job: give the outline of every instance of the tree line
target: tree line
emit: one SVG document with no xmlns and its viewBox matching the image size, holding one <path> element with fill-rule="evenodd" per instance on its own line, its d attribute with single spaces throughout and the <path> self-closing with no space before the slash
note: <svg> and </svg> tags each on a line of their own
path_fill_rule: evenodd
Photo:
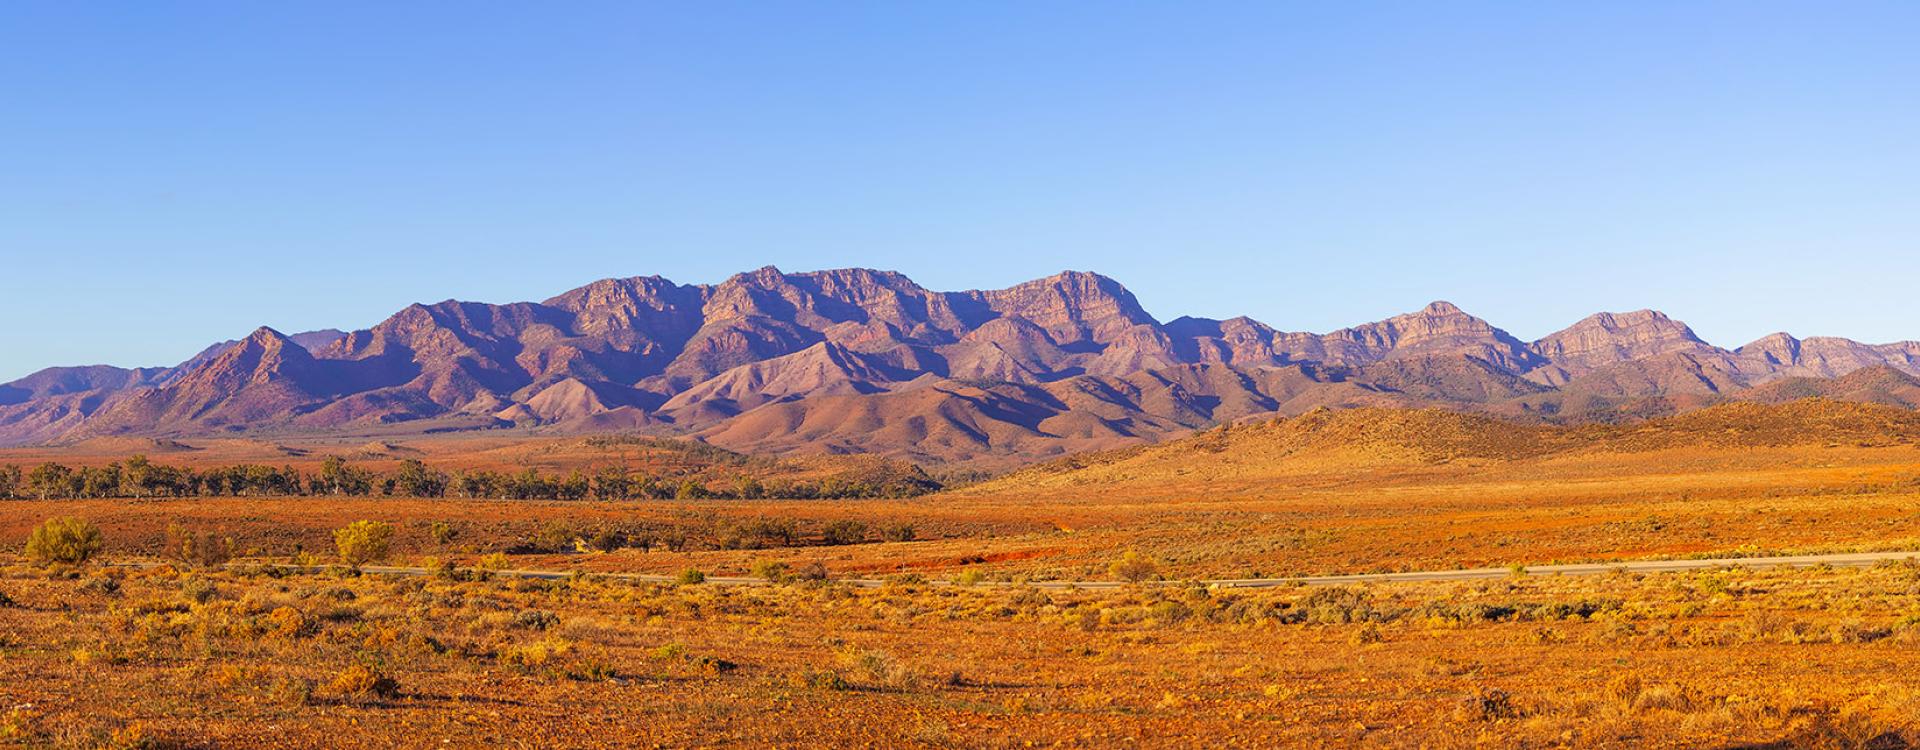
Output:
<svg viewBox="0 0 1920 750">
<path fill-rule="evenodd" d="M 16 465 L 0 466 L 0 499 L 67 499 L 243 496 L 251 497 L 342 496 L 442 497 L 535 500 L 752 499 L 764 498 L 809 499 L 894 498 L 918 496 L 941 489 L 941 485 L 914 467 L 832 476 L 816 480 L 763 480 L 746 474 L 722 480 L 654 475 L 611 466 L 588 473 L 547 474 L 531 467 L 517 472 L 437 470 L 411 458 L 389 472 L 354 466 L 337 457 L 326 458 L 317 471 L 304 472 L 291 466 L 241 464 L 198 469 L 154 463 L 142 454 L 100 466 L 70 466 L 50 461 L 27 469 Z"/>
</svg>

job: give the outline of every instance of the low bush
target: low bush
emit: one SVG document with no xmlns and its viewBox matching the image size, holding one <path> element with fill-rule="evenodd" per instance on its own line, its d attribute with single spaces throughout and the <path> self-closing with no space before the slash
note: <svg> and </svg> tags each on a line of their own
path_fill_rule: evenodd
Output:
<svg viewBox="0 0 1920 750">
<path fill-rule="evenodd" d="M 367 563 L 385 559 L 389 553 L 393 532 L 393 527 L 385 522 L 362 520 L 335 531 L 334 536 L 337 549 L 342 560 L 351 566 L 358 567 Z"/>
<path fill-rule="evenodd" d="M 843 520 L 828 524 L 823 530 L 823 543 L 830 545 L 848 545 L 866 542 L 868 528 L 866 523 L 856 520 Z"/>
<path fill-rule="evenodd" d="M 823 563 L 816 561 L 803 564 L 793 572 L 793 578 L 802 581 L 823 581 L 828 579 L 829 571 Z"/>
<path fill-rule="evenodd" d="M 212 532 L 198 531 L 174 522 L 169 525 L 166 533 L 167 555 L 172 560 L 193 567 L 217 567 L 230 561 L 235 555 L 235 542 L 230 538 L 216 537 Z"/>
<path fill-rule="evenodd" d="M 26 544 L 25 553 L 31 559 L 43 563 L 80 564 L 89 560 L 103 548 L 103 540 L 100 531 L 85 519 L 74 517 L 60 517 L 50 519 L 32 531 Z"/>
<path fill-rule="evenodd" d="M 1129 550 L 1109 566 L 1109 574 L 1119 580 L 1136 583 L 1156 579 L 1159 574 L 1159 567 L 1157 562 L 1133 550 Z"/>
<path fill-rule="evenodd" d="M 775 561 L 758 561 L 751 567 L 750 573 L 753 577 L 760 578 L 772 583 L 784 583 L 791 579 L 791 573 L 786 563 Z"/>
<path fill-rule="evenodd" d="M 376 702 L 394 699 L 399 693 L 399 683 L 394 678 L 371 666 L 362 664 L 349 667 L 336 675 L 329 686 L 329 691 L 343 701 L 354 702 Z"/>
</svg>

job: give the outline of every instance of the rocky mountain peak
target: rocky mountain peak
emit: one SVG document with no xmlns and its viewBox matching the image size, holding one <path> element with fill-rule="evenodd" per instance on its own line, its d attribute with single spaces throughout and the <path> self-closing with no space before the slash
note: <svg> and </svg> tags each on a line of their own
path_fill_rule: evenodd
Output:
<svg viewBox="0 0 1920 750">
<path fill-rule="evenodd" d="M 1688 326 L 1657 311 L 1644 309 L 1622 313 L 1601 312 L 1587 317 L 1567 328 L 1549 335 L 1533 343 L 1532 348 L 1564 373 L 1575 375 L 1629 361 L 1645 359 L 1675 352 L 1711 354 L 1720 352 L 1698 338 Z"/>
<path fill-rule="evenodd" d="M 1145 310 L 1131 292 L 1115 280 L 1090 272 L 1066 271 L 1061 273 L 999 290 L 975 293 L 993 310 L 1002 315 L 1021 317 L 1045 329 L 1057 343 L 1066 344 L 1084 341 L 1104 343 L 1118 338 L 1128 329 L 1138 325 L 1159 325 Z"/>
<path fill-rule="evenodd" d="M 1325 350 L 1324 356 L 1308 348 L 1291 355 L 1296 360 L 1322 359 L 1351 364 L 1364 364 L 1390 358 L 1417 357 L 1446 353 L 1467 354 L 1515 370 L 1524 369 L 1534 356 L 1525 345 L 1504 331 L 1448 302 L 1436 301 L 1417 311 L 1399 315 L 1377 322 L 1340 330 L 1319 338 L 1317 346 Z M 1300 335 L 1290 335 L 1292 348 L 1298 348 Z"/>
</svg>

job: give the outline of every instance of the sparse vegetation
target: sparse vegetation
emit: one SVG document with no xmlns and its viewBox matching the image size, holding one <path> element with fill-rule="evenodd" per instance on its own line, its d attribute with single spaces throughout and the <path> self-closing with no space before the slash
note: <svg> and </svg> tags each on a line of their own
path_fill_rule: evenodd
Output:
<svg viewBox="0 0 1920 750">
<path fill-rule="evenodd" d="M 387 734 L 445 718 L 441 697 L 486 684 L 495 703 L 435 731 L 457 743 L 522 730 L 561 707 L 615 701 L 638 690 L 663 711 L 647 728 L 661 742 L 688 742 L 723 731 L 750 744 L 777 744 L 797 731 L 831 744 L 863 737 L 907 745 L 926 735 L 925 705 L 947 705 L 939 735 L 955 746 L 991 744 L 1011 731 L 1040 743 L 1166 741 L 1200 744 L 1227 735 L 1261 746 L 1348 745 L 1365 724 L 1444 745 L 1555 746 L 1571 735 L 1598 746 L 1857 746 L 1874 737 L 1920 738 L 1908 712 L 1920 703 L 1920 684 L 1886 668 L 1920 640 L 1920 576 L 1912 565 L 1892 563 L 1869 569 L 1741 570 L 1245 590 L 1158 586 L 1094 590 L 929 586 L 910 580 L 882 588 L 677 586 L 585 577 L 559 581 L 338 577 L 324 572 L 154 569 L 128 572 L 112 598 L 88 593 L 104 577 L 74 578 L 58 570 L 0 565 L 6 589 L 36 602 L 70 601 L 66 608 L 0 609 L 0 679 L 28 692 L 0 721 L 8 741 L 43 745 L 63 736 L 107 736 L 127 726 L 117 706 L 154 706 L 155 696 L 223 705 L 221 713 L 179 716 L 149 711 L 142 731 L 186 744 L 257 744 L 267 740 L 326 744 L 335 718 Z M 93 677 L 98 687 L 66 703 L 34 698 L 50 668 Z M 567 725 L 567 742 L 619 743 L 607 725 Z M 793 706 L 828 706 L 863 717 L 859 724 L 821 723 Z M 1770 675 L 1763 684 L 1738 677 L 1757 669 Z"/>
<path fill-rule="evenodd" d="M 111 532 L 114 555 L 174 560 L 170 567 L 77 569 L 0 563 L 0 588 L 24 605 L 0 609 L 0 683 L 20 687 L 17 745 L 102 744 L 126 726 L 181 744 L 262 744 L 260 726 L 281 727 L 273 741 L 324 744 L 346 723 L 384 734 L 433 727 L 459 745 L 553 724 L 549 744 L 626 741 L 571 713 L 577 705 L 648 705 L 648 739 L 672 746 L 724 735 L 745 744 L 853 744 L 991 746 L 1015 735 L 1042 744 L 1220 744 L 1225 736 L 1249 746 L 1355 746 L 1419 737 L 1435 746 L 1858 746 L 1883 734 L 1918 741 L 1909 709 L 1920 704 L 1920 683 L 1886 667 L 1920 640 L 1920 567 L 1893 561 L 1871 569 L 1741 570 L 1561 577 L 1539 566 L 1613 556 L 1735 556 L 1907 546 L 1919 485 L 1909 446 L 1698 448 L 1505 458 L 1460 431 L 1441 459 L 1368 432 L 1334 445 L 1338 461 L 1292 444 L 1284 460 L 1248 462 L 1258 481 L 1211 474 L 1190 460 L 1137 469 L 1141 488 L 1118 494 L 1098 476 L 1105 459 L 1083 458 L 1070 472 L 1087 485 L 1056 486 L 1046 473 L 927 501 L 591 500 L 600 472 L 584 470 L 590 498 L 563 503 L 330 495 L 292 504 L 230 499 L 0 502 L 0 525 L 21 540 L 48 515 L 83 513 Z M 1532 573 L 1470 581 L 1233 589 L 1178 583 L 1182 579 L 1473 567 L 1506 569 L 1522 561 Z M 312 568 L 344 517 L 387 524 L 389 553 L 435 573 L 415 578 Z M 1235 426 L 1206 434 L 1205 456 L 1236 456 L 1272 428 Z M 724 492 L 774 494 L 749 465 L 735 465 L 701 480 Z M 191 723 L 153 704 L 152 694 L 223 709 Z M 711 576 L 761 575 L 779 586 L 696 585 Z M 1058 580 L 1119 580 L 1141 584 L 1087 589 L 1044 587 Z M 518 568 L 573 571 L 553 581 L 500 572 Z M 846 578 L 883 579 L 876 588 L 829 581 L 827 566 Z M 654 584 L 605 574 L 634 571 L 661 576 Z"/>
</svg>

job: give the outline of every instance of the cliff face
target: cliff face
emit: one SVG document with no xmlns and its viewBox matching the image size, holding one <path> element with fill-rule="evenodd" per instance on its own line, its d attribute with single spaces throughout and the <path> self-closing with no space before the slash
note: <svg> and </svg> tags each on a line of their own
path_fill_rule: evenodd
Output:
<svg viewBox="0 0 1920 750">
<path fill-rule="evenodd" d="M 857 268 L 792 274 L 767 266 L 712 285 L 681 285 L 656 276 L 600 280 L 538 303 L 489 304 L 453 301 L 409 306 L 367 330 L 283 335 L 269 329 L 215 346 L 174 368 L 53 368 L 0 387 L 0 444 L 60 441 L 107 434 L 180 435 L 210 432 L 523 426 L 548 430 L 634 429 L 699 434 L 728 447 L 876 451 L 951 461 L 996 456 L 1009 461 L 1142 440 L 1262 413 L 1294 413 L 1318 407 L 1437 405 L 1562 419 L 1616 416 L 1624 410 L 1672 410 L 1739 395 L 1782 378 L 1833 378 L 1877 367 L 1894 375 L 1920 374 L 1920 343 L 1869 345 L 1843 339 L 1772 336 L 1729 352 L 1702 341 L 1685 325 L 1653 310 L 1597 314 L 1538 341 L 1524 342 L 1448 303 L 1324 334 L 1288 332 L 1248 318 L 1155 320 L 1120 282 L 1094 273 L 1067 272 L 993 291 L 930 291 L 898 273 Z M 1885 401 L 1904 398 L 1904 386 L 1881 377 L 1827 390 Z"/>
</svg>

